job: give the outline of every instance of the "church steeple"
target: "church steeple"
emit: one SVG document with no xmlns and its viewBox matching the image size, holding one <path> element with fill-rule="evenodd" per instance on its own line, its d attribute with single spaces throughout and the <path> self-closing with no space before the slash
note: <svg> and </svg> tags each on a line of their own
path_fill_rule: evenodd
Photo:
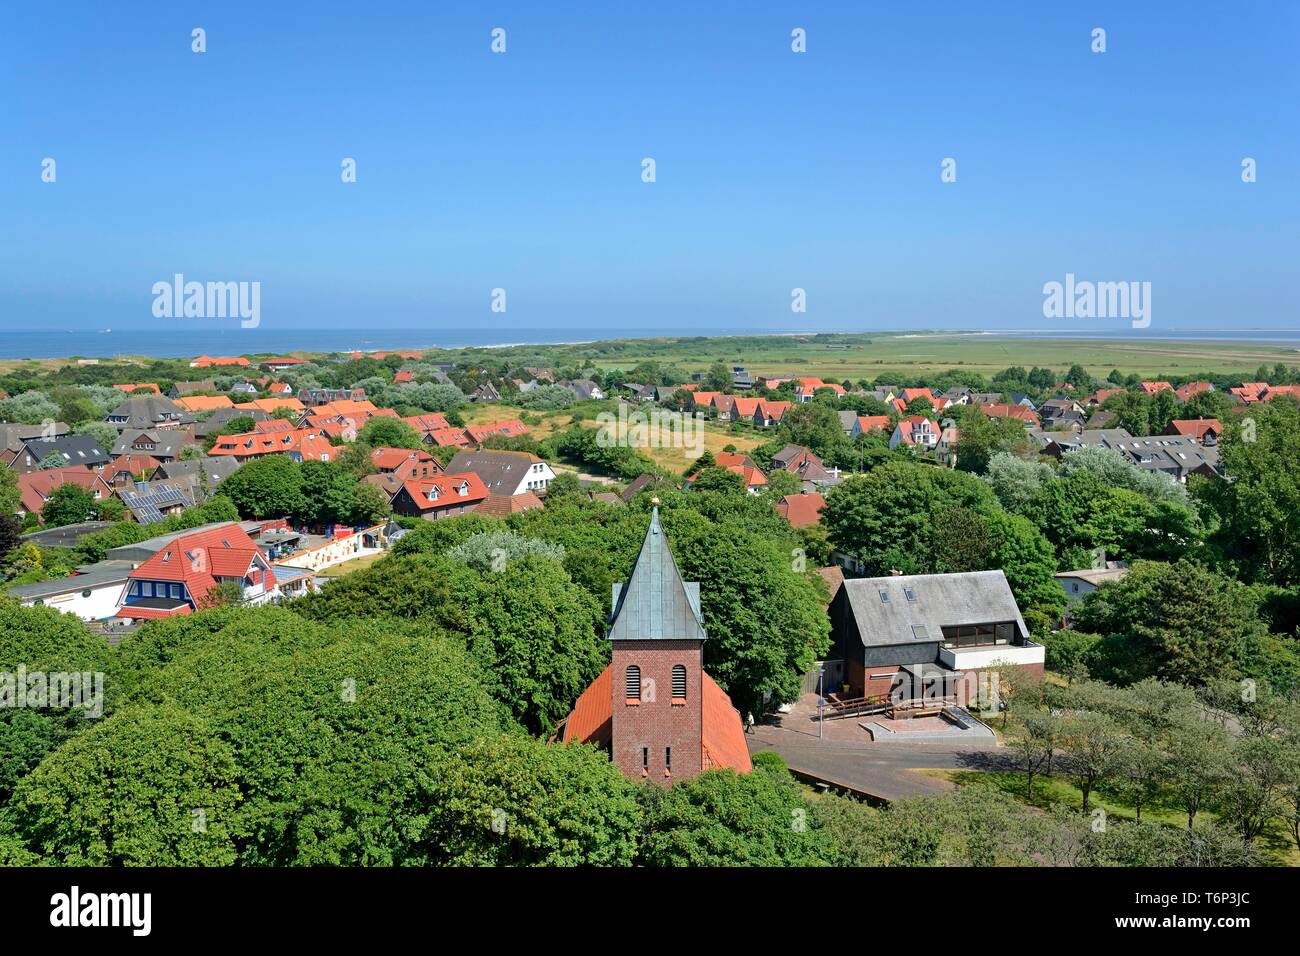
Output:
<svg viewBox="0 0 1300 956">
<path fill-rule="evenodd" d="M 627 582 L 613 586 L 611 625 L 608 635 L 609 640 L 683 640 L 704 641 L 707 636 L 703 626 L 699 583 L 683 581 L 664 534 L 657 505 L 652 510 L 649 527 Z"/>
</svg>

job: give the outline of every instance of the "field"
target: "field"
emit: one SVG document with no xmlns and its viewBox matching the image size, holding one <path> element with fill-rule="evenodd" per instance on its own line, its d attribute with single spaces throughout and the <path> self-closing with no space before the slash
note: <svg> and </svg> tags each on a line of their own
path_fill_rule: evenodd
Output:
<svg viewBox="0 0 1300 956">
<path fill-rule="evenodd" d="M 566 430 L 574 419 L 569 411 L 538 412 L 496 403 L 488 405 L 472 405 L 461 411 L 467 425 L 478 425 L 497 420 L 528 416 L 530 436 L 542 441 L 556 432 Z M 747 429 L 741 434 L 732 434 L 726 426 L 710 422 L 705 424 L 704 447 L 716 456 L 728 445 L 734 445 L 738 452 L 747 452 L 761 444 L 768 436 L 755 429 Z M 640 449 L 659 466 L 675 473 L 683 473 L 687 463 L 695 457 L 694 453 L 679 447 L 644 447 Z M 600 424 L 591 418 L 580 422 L 584 427 L 597 428 Z M 610 409 L 614 408 L 614 402 L 609 402 Z"/>
<path fill-rule="evenodd" d="M 633 339 L 604 341 L 572 345 L 511 346 L 506 348 L 425 350 L 428 358 L 469 364 L 488 357 L 522 365 L 580 365 L 629 370 L 645 360 L 678 366 L 687 372 L 703 370 L 715 362 L 745 366 L 754 374 L 796 373 L 840 380 L 914 375 L 952 368 L 967 368 L 988 376 L 1010 365 L 1043 366 L 1064 369 L 1077 362 L 1100 379 L 1114 369 L 1143 376 L 1218 373 L 1251 380 L 1260 364 L 1300 364 L 1300 349 L 1256 342 L 1173 340 L 1133 337 L 1125 339 L 1033 338 L 982 333 L 937 332 Z M 66 362 L 48 359 L 30 363 L 13 360 L 0 361 L 0 374 L 34 364 L 46 369 L 58 368 Z M 301 350 L 290 354 L 310 359 L 321 354 Z M 129 360 L 143 363 L 151 360 L 133 356 Z"/>
</svg>

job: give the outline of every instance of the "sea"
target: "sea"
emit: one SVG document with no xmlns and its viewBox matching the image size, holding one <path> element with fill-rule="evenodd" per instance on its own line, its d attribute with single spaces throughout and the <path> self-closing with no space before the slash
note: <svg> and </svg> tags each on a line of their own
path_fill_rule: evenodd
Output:
<svg viewBox="0 0 1300 956">
<path fill-rule="evenodd" d="M 0 360 L 78 357 L 109 358 L 122 355 L 175 358 L 203 355 L 278 354 L 298 351 L 329 352 L 482 347 L 582 343 L 602 340 L 680 336 L 803 335 L 825 333 L 908 336 L 917 338 L 962 336 L 1052 339 L 1101 339 L 1136 342 L 1160 340 L 1244 342 L 1283 346 L 1300 346 L 1300 329 L 1198 329 L 1164 330 L 1120 328 L 1063 331 L 1058 329 L 924 330 L 855 328 L 769 328 L 695 325 L 689 328 L 658 327 L 545 328 L 508 329 L 334 328 L 286 327 L 170 329 L 163 333 L 154 328 L 49 330 L 0 330 Z"/>
</svg>

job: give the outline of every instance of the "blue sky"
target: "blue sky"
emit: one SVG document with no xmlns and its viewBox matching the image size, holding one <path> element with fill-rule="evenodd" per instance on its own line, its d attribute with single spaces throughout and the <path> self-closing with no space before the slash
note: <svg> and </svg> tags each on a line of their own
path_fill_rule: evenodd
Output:
<svg viewBox="0 0 1300 956">
<path fill-rule="evenodd" d="M 1300 3 L 1270 3 L 514 3 L 94 3 L 5 5 L 0 31 L 0 329 L 164 325 L 151 314 L 151 285 L 181 271 L 188 279 L 261 282 L 263 327 L 565 328 L 607 336 L 634 330 L 737 332 L 797 329 L 1044 328 L 1042 284 L 1073 272 L 1081 278 L 1152 282 L 1152 330 L 1300 327 L 1295 291 L 1300 234 Z M 1122 321 L 1055 320 L 1063 331 L 1128 326 Z M 342 158 L 357 159 L 358 183 L 340 183 Z M 508 314 L 489 311 L 494 287 L 507 289 Z M 790 312 L 791 288 L 807 289 L 807 313 Z M 792 28 L 807 29 L 807 54 L 790 52 Z M 1259 182 L 1242 184 L 1240 162 L 1256 158 Z M 1107 29 L 1107 53 L 1090 52 L 1092 28 Z M 207 30 L 207 53 L 191 53 L 191 28 Z M 957 183 L 940 183 L 940 161 L 957 160 Z M 507 53 L 490 52 L 492 28 L 507 30 Z M 42 158 L 57 160 L 57 183 L 40 181 Z M 657 183 L 641 182 L 642 158 L 656 159 Z"/>
</svg>

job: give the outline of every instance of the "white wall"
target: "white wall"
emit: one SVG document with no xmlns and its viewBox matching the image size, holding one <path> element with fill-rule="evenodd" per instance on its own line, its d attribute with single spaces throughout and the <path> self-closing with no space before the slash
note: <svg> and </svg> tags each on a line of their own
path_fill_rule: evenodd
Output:
<svg viewBox="0 0 1300 956">
<path fill-rule="evenodd" d="M 116 614 L 125 590 L 125 582 L 97 586 L 91 589 L 90 597 L 82 597 L 83 588 L 70 589 L 67 593 L 43 599 L 43 604 L 65 613 L 73 614 L 85 621 L 92 621 L 110 617 Z M 35 606 L 36 600 L 23 601 L 24 606 Z"/>
<path fill-rule="evenodd" d="M 1017 665 L 1041 664 L 1045 662 L 1045 647 L 1035 644 L 1026 646 L 1003 645 L 955 650 L 940 647 L 940 663 L 956 670 L 970 670 L 987 668 L 998 662 Z"/>
</svg>

